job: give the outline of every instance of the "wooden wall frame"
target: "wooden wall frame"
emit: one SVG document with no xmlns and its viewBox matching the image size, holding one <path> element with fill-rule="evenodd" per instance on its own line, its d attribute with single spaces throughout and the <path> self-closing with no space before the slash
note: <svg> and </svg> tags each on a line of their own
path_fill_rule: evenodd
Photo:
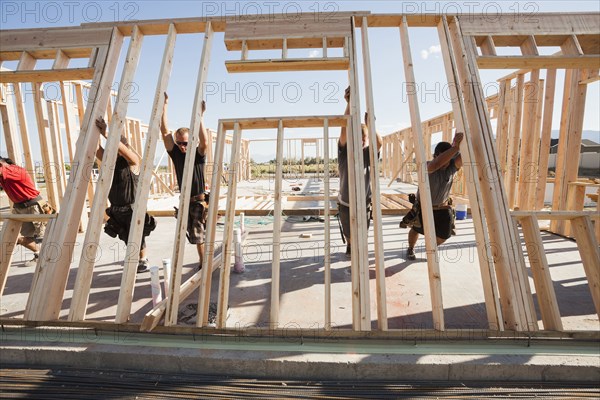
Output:
<svg viewBox="0 0 600 400">
<path fill-rule="evenodd" d="M 460 151 L 468 165 L 462 187 L 454 192 L 470 203 L 478 242 L 496 245 L 478 247 L 489 329 L 496 331 L 509 330 L 535 332 L 539 329 L 521 249 L 511 245 L 520 241 L 517 220 L 521 225 L 527 246 L 540 246 L 538 219 L 551 218 L 550 231 L 576 237 L 596 309 L 600 314 L 598 288 L 597 218 L 581 212 L 583 185 L 594 184 L 578 180 L 576 163 L 566 157 L 579 153 L 587 85 L 600 79 L 599 14 L 538 14 L 535 25 L 526 19 L 503 16 L 492 22 L 483 15 L 412 15 L 351 12 L 337 14 L 334 23 L 313 22 L 291 27 L 275 17 L 272 23 L 240 22 L 233 18 L 191 18 L 86 24 L 81 27 L 0 31 L 0 61 L 18 61 L 16 71 L 0 70 L 0 84 L 12 84 L 15 99 L 0 105 L 9 156 L 18 157 L 16 150 L 20 141 L 27 169 L 33 172 L 28 125 L 22 104 L 22 82 L 31 82 L 35 91 L 35 114 L 44 163 L 64 166 L 63 153 L 68 152 L 73 168 L 67 183 L 64 171 L 45 169 L 49 201 L 59 212 L 49 226 L 41 248 L 52 245 L 68 249 L 55 258 L 44 252 L 36 269 L 25 312 L 26 321 L 51 321 L 59 319 L 72 255 L 67 243 L 73 243 L 80 228 L 86 230 L 86 259 L 93 259 L 101 225 L 119 139 L 117 134 L 109 134 L 98 184 L 90 185 L 90 172 L 99 135 L 93 120 L 106 114 L 112 133 L 125 127 L 133 148 L 144 160 L 137 197 L 148 196 L 154 178 L 167 193 L 175 186 L 158 178 L 151 161 L 156 148 L 164 91 L 168 83 L 176 35 L 203 32 L 204 41 L 191 123 L 191 148 L 198 144 L 202 83 L 206 80 L 214 32 L 224 32 L 227 50 L 241 50 L 241 59 L 225 63 L 230 72 L 332 70 L 347 71 L 352 94 L 349 116 L 293 116 L 220 120 L 216 137 L 211 138 L 209 156 L 214 165 L 210 182 L 218 200 L 225 144 L 233 146 L 230 163 L 240 167 L 230 169 L 226 215 L 226 232 L 220 255 L 215 257 L 214 228 L 219 211 L 218 202 L 210 203 L 204 269 L 182 285 L 181 268 L 186 226 L 192 175 L 192 156 L 186 158 L 173 256 L 173 274 L 167 299 L 149 313 L 143 329 L 154 329 L 164 313 L 166 328 L 176 325 L 179 301 L 200 286 L 198 327 L 207 324 L 212 269 L 222 264 L 217 329 L 225 329 L 233 223 L 236 211 L 236 184 L 250 175 L 248 141 L 241 140 L 243 130 L 277 128 L 277 185 L 272 203 L 276 214 L 274 237 L 279 242 L 278 229 L 286 200 L 281 194 L 285 128 L 312 127 L 323 128 L 325 166 L 329 165 L 329 128 L 345 126 L 351 134 L 348 141 L 352 246 L 352 330 L 369 332 L 372 328 L 364 186 L 361 176 L 364 166 L 360 151 L 360 100 L 357 49 L 361 45 L 370 143 L 375 143 L 375 110 L 369 50 L 369 30 L 385 27 L 399 28 L 407 84 L 415 86 L 408 29 L 436 28 L 440 39 L 446 74 L 458 100 L 450 113 L 421 122 L 415 91 L 408 93 L 412 128 L 386 136 L 382 150 L 382 176 L 411 182 L 414 175 L 405 168 L 415 157 L 424 216 L 434 329 L 445 330 L 440 277 L 425 162 L 431 150 L 431 134 L 442 131 L 444 140 L 450 140 L 453 129 L 466 132 Z M 114 95 L 109 89 L 114 79 L 124 37 L 131 37 L 121 82 L 134 77 L 144 35 L 167 35 L 167 41 L 148 126 L 127 117 L 126 90 L 122 85 Z M 372 192 L 382 201 L 374 209 L 377 330 L 387 331 L 387 320 L 381 215 L 390 209 L 402 210 L 407 201 L 380 194 L 379 161 L 371 147 Z M 566 70 L 552 214 L 542 211 L 557 71 Z M 134 210 L 134 228 L 127 252 L 115 323 L 126 324 L 129 318 L 135 278 L 136 246 L 142 234 L 139 223 L 147 209 L 138 203 Z M 534 284 L 540 297 L 544 329 L 563 330 L 544 255 L 530 255 Z M 79 259 L 76 286 L 68 318 L 71 323 L 84 323 L 94 264 Z M 515 68 L 519 70 L 500 79 L 500 93 L 485 99 L 481 90 L 479 69 Z M 22 218 L 2 213 L 2 255 L 11 253 Z M 75 90 L 77 104 L 50 102 L 42 97 L 42 83 L 59 80 L 62 94 Z M 271 324 L 278 326 L 279 259 L 272 262 Z M 321 48 L 320 59 L 291 59 L 287 51 L 294 48 Z M 263 49 L 281 49 L 281 58 L 274 61 L 249 59 L 249 52 Z M 330 275 L 325 275 L 325 321 L 331 322 Z M 4 288 L 12 258 L 4 256 L 0 264 L 0 282 Z M 92 81 L 89 100 L 84 104 L 80 79 Z M 89 58 L 87 68 L 69 68 L 70 58 Z M 37 60 L 54 59 L 52 69 L 35 70 Z M 59 106 L 63 108 L 66 149 L 62 148 Z M 543 46 L 560 46 L 559 54 L 541 55 Z M 504 47 L 517 48 L 521 54 L 503 56 L 498 50 Z M 491 180 L 480 180 L 484 171 L 476 165 L 490 165 Z M 534 86 L 540 88 L 531 104 L 524 101 Z M 327 217 L 331 210 L 328 196 L 323 196 L 323 212 Z M 332 57 L 329 48 L 343 48 L 343 57 Z M 86 196 L 90 204 L 89 222 L 85 207 Z M 496 138 L 490 121 L 497 118 Z M 528 181 L 528 164 L 535 166 Z M 75 142 L 77 121 L 81 132 Z M 325 167 L 326 188 L 330 175 Z"/>
</svg>

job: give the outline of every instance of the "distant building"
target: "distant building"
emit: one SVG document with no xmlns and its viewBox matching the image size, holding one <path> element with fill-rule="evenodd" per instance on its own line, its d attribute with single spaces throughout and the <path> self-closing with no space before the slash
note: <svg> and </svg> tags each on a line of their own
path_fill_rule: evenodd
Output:
<svg viewBox="0 0 600 400">
<path fill-rule="evenodd" d="M 600 144 L 588 139 L 582 139 L 581 148 L 580 146 L 579 164 L 580 172 L 588 176 L 600 176 Z M 558 148 L 558 139 L 552 139 L 551 142 L 549 162 L 548 165 L 549 169 L 554 169 L 556 166 L 556 156 Z"/>
<path fill-rule="evenodd" d="M 600 153 L 600 144 L 588 139 L 582 139 L 581 144 L 580 153 Z M 556 154 L 558 150 L 558 145 L 559 139 L 551 139 L 550 154 Z"/>
</svg>

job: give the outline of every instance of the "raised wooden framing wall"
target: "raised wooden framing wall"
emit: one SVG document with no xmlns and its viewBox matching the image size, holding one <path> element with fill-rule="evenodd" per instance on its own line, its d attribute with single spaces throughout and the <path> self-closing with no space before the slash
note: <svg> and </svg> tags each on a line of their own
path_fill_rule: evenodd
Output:
<svg viewBox="0 0 600 400">
<path fill-rule="evenodd" d="M 283 162 L 284 127 L 324 127 L 324 140 L 328 143 L 328 131 L 330 127 L 340 127 L 349 123 L 349 116 L 312 116 L 310 117 L 279 117 L 244 119 L 220 120 L 214 161 L 213 180 L 222 173 L 223 166 L 224 144 L 227 130 L 234 129 L 234 143 L 231 155 L 229 174 L 230 174 L 222 247 L 223 262 L 219 284 L 218 307 L 216 326 L 224 329 L 228 305 L 230 270 L 230 262 L 232 251 L 233 220 L 236 210 L 236 190 L 237 182 L 235 175 L 240 173 L 238 159 L 243 130 L 277 128 L 276 186 L 274 199 L 275 211 L 271 291 L 270 326 L 277 329 L 279 318 L 279 273 L 280 261 L 279 257 L 281 241 L 280 231 L 282 211 L 282 200 L 281 189 Z M 210 278 L 213 267 L 211 260 L 214 258 L 217 205 L 214 201 L 209 206 L 209 210 L 206 237 L 207 248 L 204 259 L 206 267 L 201 272 L 199 300 L 198 310 L 202 310 L 197 320 L 197 326 L 207 326 L 208 300 L 210 296 Z M 360 327 L 362 309 L 369 308 L 368 296 L 357 296 L 357 301 L 353 303 L 353 322 Z M 326 326 L 330 326 L 330 276 L 325 273 L 325 316 Z M 384 297 L 378 297 L 378 315 L 387 320 Z M 211 195 L 218 198 L 220 194 L 220 183 L 212 187 Z M 378 293 L 385 294 L 385 283 L 381 282 L 382 287 L 377 289 Z M 327 229 L 325 247 L 330 248 L 328 229 Z M 357 213 L 364 221 L 366 214 L 364 209 Z M 329 186 L 329 174 L 325 172 L 325 185 Z M 326 256 L 324 262 L 325 268 L 328 268 L 329 262 Z M 325 210 L 327 215 L 329 208 L 326 200 Z M 380 321 L 380 329 L 384 330 L 384 324 Z M 326 228 L 330 228 L 327 220 Z M 360 281 L 355 285 L 360 287 Z"/>
<path fill-rule="evenodd" d="M 0 31 L 0 60 L 20 60 L 16 71 L 0 71 L 0 84 L 12 83 L 16 109 L 4 101 L 0 110 L 10 152 L 15 153 L 17 112 L 25 165 L 32 166 L 24 112 L 20 106 L 20 82 L 31 82 L 35 91 L 35 112 L 45 164 L 64 165 L 58 104 L 44 101 L 41 94 L 42 82 L 61 81 L 61 91 L 69 90 L 67 80 L 93 79 L 87 107 L 83 106 L 81 85 L 74 84 L 81 133 L 73 150 L 74 106 L 63 102 L 69 156 L 73 164 L 68 184 L 63 181 L 64 171 L 45 168 L 49 200 L 61 212 L 51 220 L 42 248 L 58 246 L 68 250 L 57 255 L 42 251 L 25 312 L 25 320 L 46 321 L 59 319 L 72 251 L 66 244 L 73 242 L 82 221 L 69 216 L 84 214 L 85 196 L 93 193 L 85 250 L 89 260 L 95 251 L 93 241 L 98 238 L 119 140 L 119 133 L 125 126 L 135 151 L 142 153 L 142 122 L 126 118 L 125 87 L 119 89 L 113 109 L 110 92 L 124 36 L 132 37 L 121 82 L 135 73 L 141 42 L 144 35 L 168 35 L 143 156 L 147 161 L 156 149 L 161 94 L 168 82 L 170 59 L 177 34 L 205 32 L 192 119 L 192 149 L 198 141 L 199 109 L 209 61 L 213 32 L 224 32 L 228 50 L 242 50 L 242 59 L 226 63 L 230 72 L 347 69 L 352 93 L 350 116 L 286 117 L 220 121 L 214 154 L 213 189 L 219 196 L 226 131 L 233 130 L 232 149 L 230 165 L 225 234 L 221 256 L 214 257 L 214 229 L 219 202 L 211 202 L 207 235 L 212 241 L 205 255 L 205 268 L 191 280 L 181 285 L 181 266 L 187 210 L 191 178 L 191 157 L 187 157 L 173 257 L 173 274 L 167 299 L 150 314 L 146 328 L 153 328 L 166 310 L 165 325 L 175 325 L 179 300 L 200 286 L 198 326 L 206 325 L 211 269 L 222 263 L 217 328 L 225 327 L 236 183 L 249 173 L 248 143 L 241 140 L 241 131 L 260 127 L 278 129 L 276 181 L 281 182 L 285 127 L 323 127 L 327 147 L 328 128 L 348 125 L 349 139 L 351 199 L 352 257 L 353 330 L 371 330 L 363 180 L 358 178 L 363 168 L 360 152 L 360 124 L 356 27 L 361 31 L 369 128 L 374 128 L 374 98 L 370 81 L 368 28 L 399 27 L 407 85 L 415 87 L 408 36 L 409 27 L 438 27 L 447 75 L 458 99 L 452 113 L 431 124 L 421 123 L 414 89 L 409 95 L 412 129 L 387 139 L 383 148 L 383 175 L 394 179 L 415 156 L 427 232 L 434 232 L 425 164 L 433 132 L 442 131 L 444 140 L 450 141 L 453 128 L 466 133 L 460 150 L 468 164 L 465 173 L 468 190 L 460 192 L 469 197 L 478 242 L 495 246 L 478 246 L 487 308 L 490 330 L 537 331 L 537 322 L 521 249 L 510 246 L 519 240 L 515 219 L 522 224 L 545 329 L 563 329 L 544 256 L 531 250 L 540 246 L 538 219 L 550 219 L 552 232 L 572 232 L 578 243 L 596 309 L 600 313 L 598 265 L 600 261 L 592 220 L 597 216 L 579 212 L 583 186 L 577 182 L 577 164 L 565 159 L 579 152 L 587 83 L 597 81 L 600 58 L 597 37 L 600 32 L 597 15 L 538 15 L 540 23 L 531 25 L 517 18 L 501 17 L 493 24 L 481 17 L 382 15 L 340 13 L 333 24 L 287 26 L 276 19 L 271 27 L 228 19 L 187 19 L 90 24 L 77 28 L 44 29 L 44 43 L 32 39 L 35 31 Z M 566 72 L 553 207 L 553 214 L 540 214 L 540 196 L 549 143 L 556 71 L 566 68 Z M 141 240 L 141 230 L 136 229 L 128 250 L 115 323 L 128 322 L 135 275 L 135 244 Z M 435 330 L 445 330 L 439 271 L 435 257 L 435 238 L 430 233 L 426 239 Z M 375 218 L 378 330 L 387 330 L 381 235 L 381 209 L 376 207 Z M 69 321 L 84 320 L 93 265 L 81 259 Z M 4 288 L 11 257 L 20 223 L 27 218 L 3 214 L 1 280 Z M 91 193 L 88 188 L 98 136 L 94 118 L 106 114 L 110 128 L 98 184 Z M 524 68 L 501 80 L 494 106 L 482 96 L 478 68 Z M 322 59 L 289 59 L 286 49 L 322 47 Z M 281 60 L 248 60 L 248 52 L 255 49 L 281 49 Z M 371 153 L 373 192 L 385 204 L 403 205 L 401 201 L 378 195 L 378 159 Z M 278 262 L 274 259 L 271 322 L 277 327 Z M 137 196 L 148 194 L 154 166 L 145 164 Z M 68 68 L 69 58 L 90 57 L 88 68 Z M 497 56 L 496 47 L 520 47 L 521 55 Z M 539 56 L 539 46 L 561 46 L 561 54 Z M 37 59 L 55 59 L 52 70 L 34 70 Z M 274 204 L 279 223 L 283 201 L 278 184 Z M 344 57 L 327 57 L 328 47 L 344 48 Z M 138 221 L 145 212 L 145 205 L 137 205 L 133 214 Z M 489 117 L 498 118 L 495 143 Z M 536 91 L 530 104 L 522 104 L 534 87 L 545 89 Z M 330 321 L 330 302 L 326 299 L 325 320 Z M 528 161 L 536 166 L 530 175 L 527 170 Z M 540 79 L 540 69 L 547 69 L 545 79 Z M 485 172 L 495 179 L 478 179 Z M 413 173 L 407 172 L 401 177 L 409 181 Z M 375 129 L 368 129 L 374 144 Z M 491 171 L 482 171 L 481 165 L 491 166 Z M 521 211 L 509 212 L 516 204 Z"/>
</svg>

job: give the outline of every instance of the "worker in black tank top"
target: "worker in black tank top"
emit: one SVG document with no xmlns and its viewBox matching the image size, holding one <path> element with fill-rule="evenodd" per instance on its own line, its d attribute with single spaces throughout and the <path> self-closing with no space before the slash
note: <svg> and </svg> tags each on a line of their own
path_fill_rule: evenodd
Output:
<svg viewBox="0 0 600 400">
<path fill-rule="evenodd" d="M 111 206 L 128 206 L 134 203 L 135 199 L 135 193 L 139 176 L 133 173 L 127 159 L 119 154 L 115 164 L 112 185 L 108 196 Z"/>
<path fill-rule="evenodd" d="M 201 107 L 201 115 L 198 147 L 191 150 L 195 152 L 193 170 L 193 174 L 190 197 L 190 202 L 188 215 L 187 232 L 188 241 L 192 244 L 196 245 L 199 258 L 199 262 L 198 269 L 201 269 L 204 255 L 204 247 L 208 198 L 205 194 L 205 187 L 204 170 L 206 159 L 206 151 L 209 144 L 208 135 L 203 122 L 203 116 L 206 109 L 206 104 L 202 100 Z M 185 161 L 185 157 L 188 150 L 189 132 L 189 128 L 183 127 L 177 129 L 174 135 L 169 132 L 167 121 L 168 95 L 164 92 L 164 101 L 162 118 L 161 123 L 161 132 L 166 149 L 174 165 L 180 190 L 182 186 L 182 179 Z"/>
<path fill-rule="evenodd" d="M 119 143 L 118 155 L 114 167 L 114 173 L 111 188 L 109 194 L 110 207 L 105 210 L 109 218 L 105 225 L 104 229 L 107 234 L 113 237 L 117 237 L 127 244 L 128 242 L 133 212 L 132 205 L 135 201 L 135 195 L 139 177 L 140 159 L 138 155 L 127 146 L 127 140 L 121 135 L 121 143 Z M 143 272 L 148 270 L 149 264 L 145 254 L 146 245 L 145 238 L 155 229 L 156 225 L 155 219 L 147 214 L 145 215 L 144 228 L 140 248 L 137 272 Z M 106 137 L 106 122 L 101 118 L 96 119 L 96 125 L 100 130 L 101 134 Z M 96 154 L 98 159 L 102 160 L 104 149 L 100 145 Z"/>
</svg>

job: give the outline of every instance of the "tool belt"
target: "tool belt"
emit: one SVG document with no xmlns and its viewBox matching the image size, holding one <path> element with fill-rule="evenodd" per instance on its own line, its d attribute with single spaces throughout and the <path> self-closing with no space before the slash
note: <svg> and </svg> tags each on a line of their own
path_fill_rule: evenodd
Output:
<svg viewBox="0 0 600 400">
<path fill-rule="evenodd" d="M 453 208 L 451 205 L 445 204 L 441 204 L 439 205 L 433 205 L 432 208 L 433 211 L 440 210 L 453 210 Z M 415 203 L 412 208 L 412 210 L 416 213 L 420 212 L 421 208 L 420 203 Z"/>
<path fill-rule="evenodd" d="M 203 193 L 198 195 L 190 197 L 190 202 L 199 202 L 206 201 L 204 202 L 208 203 L 208 193 Z"/>
<path fill-rule="evenodd" d="M 453 208 L 453 200 L 450 196 L 444 203 L 436 205 L 433 205 L 432 208 L 434 210 L 452 210 Z"/>
<path fill-rule="evenodd" d="M 14 203 L 13 206 L 14 208 L 23 209 L 37 205 L 39 205 L 41 209 L 44 214 L 55 214 L 56 210 L 46 201 L 39 195 L 34 198 L 18 203 Z"/>
<path fill-rule="evenodd" d="M 195 196 L 190 197 L 190 203 L 197 203 L 201 208 L 200 215 L 201 215 L 200 219 L 203 224 L 207 224 L 206 223 L 208 215 L 208 206 L 210 195 L 209 191 Z"/>
<path fill-rule="evenodd" d="M 18 203 L 15 203 L 12 205 L 16 208 L 20 208 L 22 209 L 27 208 L 33 206 L 37 204 L 43 200 L 42 197 L 38 195 L 37 197 Z"/>
</svg>

